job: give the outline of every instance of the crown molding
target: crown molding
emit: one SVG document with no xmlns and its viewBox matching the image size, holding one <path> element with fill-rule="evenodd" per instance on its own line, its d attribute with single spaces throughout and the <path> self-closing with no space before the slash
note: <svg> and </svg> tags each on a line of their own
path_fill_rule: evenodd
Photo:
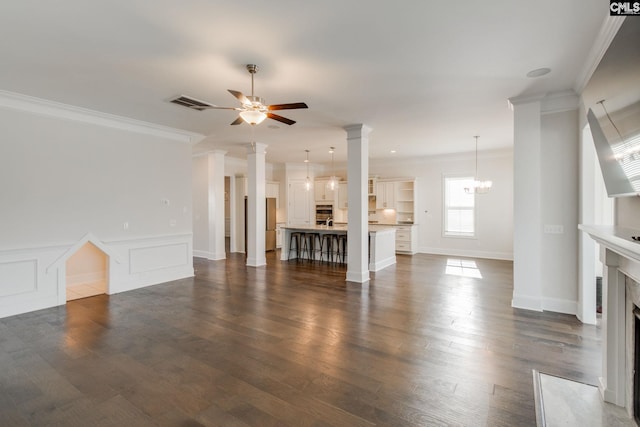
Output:
<svg viewBox="0 0 640 427">
<path fill-rule="evenodd" d="M 579 96 L 571 89 L 569 90 L 561 91 L 549 93 L 541 100 L 541 114 L 550 114 L 576 110 L 579 108 Z"/>
<path fill-rule="evenodd" d="M 0 90 L 0 107 L 27 112 L 34 114 L 81 122 L 106 127 L 159 137 L 179 142 L 194 145 L 206 137 L 201 134 L 142 121 L 83 108 L 21 94 L 7 91 Z"/>
<path fill-rule="evenodd" d="M 610 16 L 606 15 L 599 32 L 583 66 L 582 70 L 578 75 L 574 84 L 574 92 L 581 94 L 600 62 L 625 19 L 623 16 Z"/>
<path fill-rule="evenodd" d="M 572 89 L 560 91 L 538 94 L 513 97 L 508 99 L 510 108 L 514 109 L 516 106 L 533 103 L 540 103 L 540 114 L 550 114 L 579 109 L 579 97 Z"/>
</svg>

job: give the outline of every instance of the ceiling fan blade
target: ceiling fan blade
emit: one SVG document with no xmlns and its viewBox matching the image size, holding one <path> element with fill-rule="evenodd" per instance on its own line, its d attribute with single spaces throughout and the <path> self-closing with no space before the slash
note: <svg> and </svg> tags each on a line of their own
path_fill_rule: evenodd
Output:
<svg viewBox="0 0 640 427">
<path fill-rule="evenodd" d="M 191 107 L 189 108 L 198 109 L 216 109 L 235 110 L 242 110 L 242 108 L 234 107 L 223 107 L 211 105 L 209 106 L 203 106 Z"/>
<path fill-rule="evenodd" d="M 271 111 L 276 110 L 297 109 L 308 108 L 307 104 L 302 102 L 297 102 L 299 103 L 278 104 L 272 105 L 267 106 L 267 109 Z"/>
<path fill-rule="evenodd" d="M 274 120 L 279 121 L 288 125 L 292 125 L 296 123 L 297 122 L 290 119 L 271 113 L 267 113 L 267 117 Z"/>
<path fill-rule="evenodd" d="M 228 89 L 229 92 L 240 101 L 243 105 L 246 104 L 251 104 L 251 101 L 243 94 L 241 92 Z"/>
<path fill-rule="evenodd" d="M 235 118 L 237 119 L 233 121 L 230 125 L 239 125 L 245 121 L 239 116 L 239 117 Z"/>
</svg>

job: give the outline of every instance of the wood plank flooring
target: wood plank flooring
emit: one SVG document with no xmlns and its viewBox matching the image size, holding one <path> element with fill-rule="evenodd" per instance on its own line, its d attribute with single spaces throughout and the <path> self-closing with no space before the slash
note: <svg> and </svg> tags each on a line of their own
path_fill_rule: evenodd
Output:
<svg viewBox="0 0 640 427">
<path fill-rule="evenodd" d="M 374 274 L 368 286 L 344 282 L 345 266 L 278 260 L 279 252 L 270 252 L 266 268 L 247 268 L 241 255 L 232 254 L 224 261 L 195 260 L 196 277 L 111 296 L 103 295 L 69 302 L 61 307 L 0 319 L 0 426 L 60 425 L 155 426 L 535 426 L 531 369 L 594 384 L 600 372 L 600 328 L 583 325 L 573 316 L 512 309 L 512 262 L 475 259 L 481 279 L 445 274 L 448 257 L 426 255 L 398 256 L 398 264 Z"/>
</svg>

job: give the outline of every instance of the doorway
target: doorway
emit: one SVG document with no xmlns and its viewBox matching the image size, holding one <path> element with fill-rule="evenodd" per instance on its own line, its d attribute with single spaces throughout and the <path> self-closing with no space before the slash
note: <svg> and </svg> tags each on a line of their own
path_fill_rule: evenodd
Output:
<svg viewBox="0 0 640 427">
<path fill-rule="evenodd" d="M 66 300 L 69 301 L 107 293 L 108 285 L 108 273 L 109 257 L 91 242 L 87 242 L 66 260 Z"/>
</svg>

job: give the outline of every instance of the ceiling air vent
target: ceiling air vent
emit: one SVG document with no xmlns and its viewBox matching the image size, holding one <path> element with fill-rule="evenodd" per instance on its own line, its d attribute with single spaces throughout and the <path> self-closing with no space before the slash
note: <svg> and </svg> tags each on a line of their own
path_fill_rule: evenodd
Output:
<svg viewBox="0 0 640 427">
<path fill-rule="evenodd" d="M 169 101 L 169 102 L 186 107 L 197 110 L 202 111 L 212 106 L 212 104 L 183 95 L 181 95 Z"/>
</svg>

